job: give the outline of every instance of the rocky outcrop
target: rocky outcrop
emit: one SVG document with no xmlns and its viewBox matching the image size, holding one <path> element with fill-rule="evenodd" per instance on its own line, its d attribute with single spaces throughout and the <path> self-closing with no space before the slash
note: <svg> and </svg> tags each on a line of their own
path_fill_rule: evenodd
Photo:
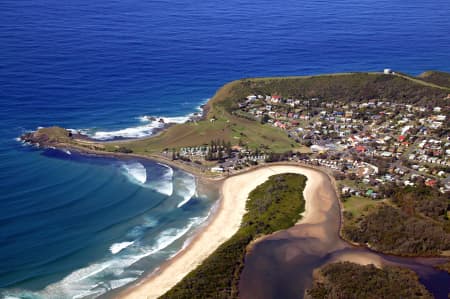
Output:
<svg viewBox="0 0 450 299">
<path fill-rule="evenodd" d="M 57 144 L 64 143 L 70 143 L 73 139 L 72 133 L 70 131 L 60 127 L 50 127 L 46 128 L 42 128 L 37 130 L 38 131 L 23 134 L 20 138 L 23 141 L 28 143 L 35 144 L 42 146 L 53 146 Z"/>
</svg>

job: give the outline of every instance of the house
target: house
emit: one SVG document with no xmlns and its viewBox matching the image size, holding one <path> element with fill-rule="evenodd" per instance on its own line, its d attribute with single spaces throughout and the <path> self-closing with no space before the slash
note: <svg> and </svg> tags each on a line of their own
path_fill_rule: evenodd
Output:
<svg viewBox="0 0 450 299">
<path fill-rule="evenodd" d="M 222 173 L 224 172 L 224 168 L 222 167 L 212 167 L 211 170 L 211 172 L 218 173 Z"/>
<path fill-rule="evenodd" d="M 392 70 L 393 69 L 387 68 L 384 69 L 384 74 L 392 74 L 393 73 Z"/>
<path fill-rule="evenodd" d="M 280 103 L 281 101 L 281 96 L 277 95 L 272 95 L 271 100 L 272 103 Z"/>
<path fill-rule="evenodd" d="M 360 153 L 364 153 L 366 151 L 366 147 L 361 145 L 359 145 L 355 147 L 355 150 Z"/>
<path fill-rule="evenodd" d="M 438 113 L 440 113 L 442 110 L 442 108 L 437 106 L 433 108 L 433 112 Z"/>
<path fill-rule="evenodd" d="M 428 179 L 425 181 L 425 185 L 429 187 L 433 187 L 436 186 L 437 182 L 437 181 L 432 179 Z"/>
<path fill-rule="evenodd" d="M 387 151 L 383 151 L 381 154 L 382 157 L 392 157 L 392 153 Z"/>
<path fill-rule="evenodd" d="M 312 145 L 310 148 L 311 151 L 314 152 L 324 152 L 328 150 L 329 149 L 323 146 L 317 145 Z"/>
</svg>

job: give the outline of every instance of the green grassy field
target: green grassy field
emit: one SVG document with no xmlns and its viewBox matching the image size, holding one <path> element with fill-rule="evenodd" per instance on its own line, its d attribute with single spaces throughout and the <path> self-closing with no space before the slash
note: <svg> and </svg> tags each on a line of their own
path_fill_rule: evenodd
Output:
<svg viewBox="0 0 450 299">
<path fill-rule="evenodd" d="M 257 122 L 225 114 L 217 117 L 215 121 L 205 120 L 194 123 L 181 124 L 170 127 L 159 135 L 151 138 L 123 143 L 113 143 L 109 144 L 109 148 L 119 145 L 128 147 L 136 153 L 158 152 L 164 149 L 168 149 L 208 144 L 213 140 L 223 140 L 234 145 L 241 143 L 246 145 L 250 148 L 264 147 L 266 146 L 275 152 L 281 152 L 298 147 L 293 140 L 289 139 L 286 133 L 276 128 L 266 125 L 262 125 Z"/>
<path fill-rule="evenodd" d="M 251 94 L 277 94 L 287 97 L 306 99 L 317 97 L 324 99 L 349 101 L 350 100 L 365 100 L 375 98 L 390 98 L 417 104 L 423 104 L 431 101 L 440 102 L 447 95 L 445 91 L 428 83 L 412 77 L 404 77 L 374 73 L 352 73 L 350 74 L 337 74 L 316 76 L 244 79 L 231 82 L 223 86 L 207 104 L 207 114 L 206 119 L 195 123 L 180 124 L 171 127 L 156 137 L 137 141 L 127 142 L 125 146 L 137 153 L 154 152 L 160 151 L 166 148 L 176 148 L 188 146 L 195 146 L 208 143 L 213 139 L 219 139 L 231 142 L 233 145 L 241 143 L 253 148 L 267 146 L 272 152 L 282 152 L 290 150 L 301 150 L 301 147 L 288 137 L 285 131 L 234 115 L 231 112 L 237 109 L 237 101 Z"/>
<path fill-rule="evenodd" d="M 378 204 L 378 202 L 369 198 L 360 196 L 352 196 L 348 198 L 345 198 L 345 201 L 343 202 L 344 210 L 353 214 L 351 215 L 356 218 L 361 216 L 365 213 L 370 210 L 371 207 L 373 207 Z"/>
</svg>

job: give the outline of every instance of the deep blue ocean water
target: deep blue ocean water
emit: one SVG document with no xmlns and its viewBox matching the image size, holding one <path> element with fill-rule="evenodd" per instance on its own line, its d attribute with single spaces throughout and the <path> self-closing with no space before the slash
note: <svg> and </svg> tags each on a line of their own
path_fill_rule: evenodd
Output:
<svg viewBox="0 0 450 299">
<path fill-rule="evenodd" d="M 388 67 L 413 74 L 432 69 L 450 71 L 450 1 L 367 0 L 295 1 L 191 1 L 83 0 L 67 1 L 45 0 L 1 0 L 0 5 L 0 288 L 17 297 L 68 298 L 78 295 L 97 294 L 136 279 L 145 270 L 153 269 L 180 249 L 195 227 L 204 220 L 217 197 L 193 193 L 194 179 L 186 173 L 147 161 L 120 161 L 51 150 L 43 151 L 23 146 L 14 139 L 22 133 L 42 126 L 57 125 L 86 131 L 97 138 L 143 136 L 151 133 L 154 123 L 146 122 L 143 116 L 182 117 L 194 112 L 225 82 L 244 77 L 313 74 L 352 71 L 374 71 Z M 177 206 L 191 196 L 185 205 Z"/>
</svg>

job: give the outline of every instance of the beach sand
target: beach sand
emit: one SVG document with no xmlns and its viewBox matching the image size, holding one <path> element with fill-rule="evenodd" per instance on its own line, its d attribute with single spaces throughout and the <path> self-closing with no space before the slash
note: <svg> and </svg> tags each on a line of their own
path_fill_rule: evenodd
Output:
<svg viewBox="0 0 450 299">
<path fill-rule="evenodd" d="M 308 179 L 304 192 L 306 204 L 304 213 L 301 222 L 317 223 L 321 221 L 322 213 L 315 213 L 323 207 L 323 203 L 314 199 L 323 181 L 323 174 L 315 170 L 305 167 L 286 165 L 275 165 L 260 168 L 241 174 L 227 178 L 223 183 L 221 191 L 221 200 L 220 205 L 212 220 L 192 241 L 188 246 L 159 270 L 148 277 L 141 280 L 118 294 L 116 298 L 131 298 L 135 299 L 146 298 L 156 298 L 162 295 L 173 287 L 185 276 L 200 264 L 223 243 L 236 233 L 240 226 L 242 218 L 246 211 L 245 207 L 248 196 L 251 191 L 263 183 L 272 175 L 284 173 L 296 173 L 305 175 Z"/>
</svg>

